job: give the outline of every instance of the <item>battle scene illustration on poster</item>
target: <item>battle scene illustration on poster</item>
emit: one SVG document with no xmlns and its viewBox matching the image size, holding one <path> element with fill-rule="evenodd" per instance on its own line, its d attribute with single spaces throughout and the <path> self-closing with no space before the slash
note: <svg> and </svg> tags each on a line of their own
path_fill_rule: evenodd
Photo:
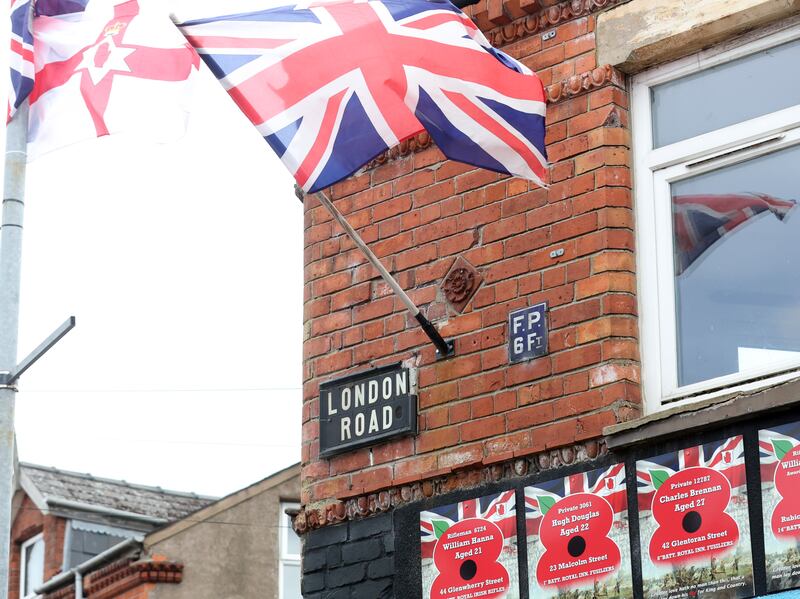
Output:
<svg viewBox="0 0 800 599">
<path fill-rule="evenodd" d="M 628 599 L 633 597 L 630 556 L 629 526 L 624 464 L 616 464 L 607 469 L 600 469 L 543 482 L 525 488 L 525 507 L 528 562 L 529 597 L 539 599 Z"/>
<path fill-rule="evenodd" d="M 503 492 L 444 506 L 421 512 L 420 517 L 422 590 L 424 599 L 517 599 L 519 595 L 519 570 L 517 540 L 516 496 L 514 489 Z"/>
<path fill-rule="evenodd" d="M 800 587 L 800 421 L 759 431 L 760 464 L 767 586 L 770 592 Z"/>
<path fill-rule="evenodd" d="M 701 599 L 734 599 L 752 597 L 754 592 L 743 436 L 737 436 L 721 441 L 692 447 L 637 462 L 637 485 L 644 598 L 649 599 L 675 599 L 689 597 Z"/>
</svg>

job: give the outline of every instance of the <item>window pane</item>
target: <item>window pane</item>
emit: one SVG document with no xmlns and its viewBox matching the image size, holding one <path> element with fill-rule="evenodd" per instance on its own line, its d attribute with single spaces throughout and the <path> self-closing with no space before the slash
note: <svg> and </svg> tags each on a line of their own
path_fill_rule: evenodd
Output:
<svg viewBox="0 0 800 599">
<path fill-rule="evenodd" d="M 759 370 L 765 366 L 777 368 L 800 360 L 800 216 L 796 201 L 800 196 L 800 145 L 672 184 L 674 227 L 678 360 L 678 379 L 681 386 L 733 373 Z"/>
<path fill-rule="evenodd" d="M 24 591 L 25 595 L 32 595 L 34 590 L 43 583 L 44 555 L 44 541 L 40 539 L 34 543 L 25 547 L 25 553 L 23 557 L 25 561 L 25 578 Z"/>
<path fill-rule="evenodd" d="M 282 568 L 282 599 L 302 599 L 300 588 L 300 564 L 283 563 L 281 566 Z"/>
<path fill-rule="evenodd" d="M 291 522 L 288 516 L 284 520 L 283 526 L 287 527 L 286 535 L 287 543 L 284 549 L 284 555 L 288 555 L 299 556 L 301 553 L 301 542 L 299 537 L 291 527 Z"/>
<path fill-rule="evenodd" d="M 92 532 L 83 530 L 74 529 L 70 531 L 70 552 L 68 560 L 68 567 L 74 567 L 86 561 L 119 543 L 126 539 L 123 537 L 96 532 Z"/>
<path fill-rule="evenodd" d="M 652 88 L 653 147 L 659 147 L 792 106 L 800 104 L 800 78 L 785 74 L 796 72 L 800 59 L 800 40 L 798 40 L 684 77 Z"/>
</svg>

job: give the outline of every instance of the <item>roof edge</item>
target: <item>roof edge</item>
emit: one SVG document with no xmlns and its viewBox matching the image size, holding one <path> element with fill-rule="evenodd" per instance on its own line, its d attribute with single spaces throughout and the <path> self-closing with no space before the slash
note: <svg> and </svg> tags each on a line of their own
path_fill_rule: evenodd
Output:
<svg viewBox="0 0 800 599">
<path fill-rule="evenodd" d="M 58 473 L 83 479 L 87 479 L 110 484 L 175 496 L 213 501 L 219 500 L 219 497 L 202 495 L 192 492 L 176 491 L 160 487 L 131 483 L 121 479 L 114 479 L 96 476 L 88 473 L 83 473 L 24 462 L 19 462 L 20 470 L 23 474 L 25 469 L 32 469 L 54 473 Z"/>
<path fill-rule="evenodd" d="M 261 480 L 221 498 L 213 503 L 201 508 L 179 520 L 168 524 L 161 528 L 146 534 L 143 545 L 148 549 L 228 509 L 232 508 L 281 484 L 300 474 L 300 463 L 297 462 Z"/>
</svg>

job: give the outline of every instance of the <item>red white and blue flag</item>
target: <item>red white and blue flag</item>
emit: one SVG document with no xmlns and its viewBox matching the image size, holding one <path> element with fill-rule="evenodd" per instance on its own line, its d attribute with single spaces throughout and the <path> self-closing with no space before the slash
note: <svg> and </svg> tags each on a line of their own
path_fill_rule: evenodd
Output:
<svg viewBox="0 0 800 599">
<path fill-rule="evenodd" d="M 83 12 L 89 0 L 37 0 L 34 10 L 32 0 L 11 0 L 11 46 L 10 71 L 11 85 L 9 91 L 8 111 L 7 120 L 10 119 L 25 99 L 29 96 L 34 84 L 34 64 L 32 20 L 34 15 L 30 11 L 35 10 L 35 16 L 57 16 Z"/>
<path fill-rule="evenodd" d="M 31 0 L 11 0 L 11 29 L 10 42 L 11 46 L 10 63 L 10 84 L 8 102 L 7 121 L 11 118 L 21 104 L 29 95 L 33 87 L 33 76 L 34 72 L 33 57 L 33 34 L 31 28 Z"/>
<path fill-rule="evenodd" d="M 547 165 L 544 144 L 545 94 L 540 80 L 525 66 L 493 48 L 469 18 L 445 0 L 336 0 L 270 8 L 240 14 L 208 15 L 179 22 L 179 27 L 245 114 L 251 120 L 306 191 L 317 191 L 349 176 L 380 153 L 426 128 L 446 156 L 487 169 L 519 176 L 541 183 Z"/>
<path fill-rule="evenodd" d="M 121 2 L 90 2 L 84 12 L 53 16 L 56 5 L 80 6 L 80 0 L 39 0 L 33 26 L 35 73 L 33 89 L 30 94 L 29 156 L 33 157 L 73 143 L 118 132 L 128 132 L 163 141 L 179 138 L 184 132 L 193 75 L 199 71 L 199 57 L 174 26 L 167 15 L 141 10 L 137 0 Z"/>
<path fill-rule="evenodd" d="M 676 245 L 675 258 L 675 270 L 677 275 L 684 272 L 722 238 L 728 235 L 760 214 L 771 212 L 779 221 L 783 221 L 796 204 L 795 200 L 785 200 L 758 193 L 743 193 L 739 194 L 704 194 L 673 196 L 672 201 Z"/>
</svg>

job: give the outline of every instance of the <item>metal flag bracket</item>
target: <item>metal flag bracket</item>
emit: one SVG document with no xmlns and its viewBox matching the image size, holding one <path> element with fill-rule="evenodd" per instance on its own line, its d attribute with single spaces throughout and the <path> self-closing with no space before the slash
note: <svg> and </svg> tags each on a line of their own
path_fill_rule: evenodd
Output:
<svg viewBox="0 0 800 599">
<path fill-rule="evenodd" d="M 71 316 L 63 323 L 38 346 L 16 366 L 14 370 L 10 372 L 0 373 L 0 387 L 5 388 L 13 387 L 20 376 L 38 360 L 76 325 L 76 320 L 75 316 Z"/>
<path fill-rule="evenodd" d="M 363 253 L 369 262 L 376 268 L 383 279 L 401 300 L 417 321 L 436 348 L 436 359 L 445 359 L 455 354 L 454 341 L 446 341 L 431 322 L 422 313 L 379 260 L 349 223 L 324 193 L 320 190 L 316 195 L 321 203 Z"/>
</svg>

